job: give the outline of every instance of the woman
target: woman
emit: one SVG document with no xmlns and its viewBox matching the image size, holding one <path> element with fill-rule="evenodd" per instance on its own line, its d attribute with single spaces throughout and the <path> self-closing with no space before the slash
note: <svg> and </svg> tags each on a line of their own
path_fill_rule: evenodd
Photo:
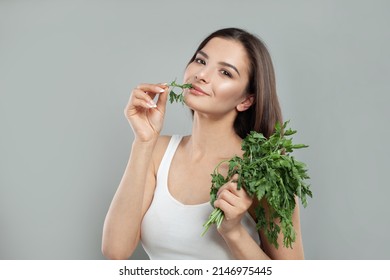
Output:
<svg viewBox="0 0 390 280">
<path fill-rule="evenodd" d="M 140 240 L 151 259 L 300 259 L 304 258 L 301 237 L 298 205 L 294 212 L 293 221 L 297 235 L 292 249 L 281 246 L 277 249 L 268 242 L 263 232 L 256 230 L 254 218 L 254 206 L 259 203 L 265 203 L 252 200 L 243 189 L 237 190 L 237 175 L 220 189 L 214 206 L 224 210 L 225 218 L 218 230 L 213 226 L 202 238 L 203 224 L 212 210 L 209 200 L 211 181 L 211 174 L 217 164 L 236 155 L 242 155 L 241 142 L 250 130 L 255 130 L 262 133 L 267 137 L 271 135 L 277 121 L 283 123 L 276 91 L 274 72 L 270 56 L 266 48 L 258 38 L 243 30 L 235 28 L 227 28 L 212 33 L 201 43 L 185 69 L 184 83 L 191 83 L 193 87 L 185 92 L 185 103 L 193 111 L 193 126 L 191 136 L 160 136 L 164 118 L 168 94 L 168 86 L 164 84 L 142 84 L 132 91 L 125 113 L 135 135 L 128 164 L 107 215 L 104 227 L 102 250 L 105 257 L 113 259 L 125 259 L 132 255 Z M 283 241 L 282 234 L 277 241 L 280 245 Z M 157 104 L 152 100 L 157 96 Z"/>
</svg>

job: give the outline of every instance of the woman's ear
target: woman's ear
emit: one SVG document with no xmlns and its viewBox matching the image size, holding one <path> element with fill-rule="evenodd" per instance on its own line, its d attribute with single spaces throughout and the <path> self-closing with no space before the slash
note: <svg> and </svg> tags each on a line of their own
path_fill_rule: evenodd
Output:
<svg viewBox="0 0 390 280">
<path fill-rule="evenodd" d="M 251 95 L 247 95 L 245 99 L 239 104 L 236 107 L 237 111 L 242 112 L 250 108 L 254 102 L 254 98 L 255 99 L 253 94 L 249 94 Z"/>
</svg>

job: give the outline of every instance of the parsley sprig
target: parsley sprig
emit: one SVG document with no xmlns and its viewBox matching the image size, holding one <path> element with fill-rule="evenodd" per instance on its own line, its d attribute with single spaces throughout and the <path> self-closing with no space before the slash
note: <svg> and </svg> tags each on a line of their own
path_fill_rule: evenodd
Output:
<svg viewBox="0 0 390 280">
<path fill-rule="evenodd" d="M 212 185 L 210 193 L 210 201 L 213 206 L 219 188 L 229 181 L 234 174 L 238 174 L 237 187 L 239 190 L 242 186 L 251 197 L 255 197 L 260 201 L 265 198 L 269 206 L 269 213 L 265 216 L 265 210 L 260 202 L 256 207 L 255 212 L 257 223 L 257 229 L 263 230 L 269 242 L 277 248 L 279 247 L 277 240 L 281 230 L 284 236 L 283 241 L 284 247 L 292 248 L 292 243 L 295 242 L 296 234 L 293 226 L 292 217 L 294 209 L 296 205 L 295 196 L 300 197 L 303 207 L 307 206 L 307 196 L 313 197 L 309 185 L 304 181 L 309 178 L 305 164 L 297 160 L 289 154 L 294 150 L 308 147 L 307 145 L 301 144 L 293 144 L 291 136 L 297 132 L 291 129 L 286 129 L 288 121 L 282 125 L 276 124 L 274 134 L 267 139 L 263 134 L 253 131 L 242 141 L 242 149 L 244 152 L 242 157 L 236 156 L 229 160 L 221 162 L 215 169 L 212 175 Z M 215 208 L 204 225 L 204 230 L 202 236 L 206 233 L 210 226 L 215 223 L 219 227 L 223 221 L 224 215 L 221 209 Z M 228 175 L 225 177 L 218 172 L 218 168 L 224 163 L 228 163 Z M 279 224 L 275 223 L 275 220 L 279 220 Z"/>
<path fill-rule="evenodd" d="M 184 89 L 187 89 L 192 88 L 192 84 L 180 84 L 176 83 L 176 79 L 169 84 L 168 85 L 171 89 L 170 88 L 169 99 L 170 103 L 177 102 L 184 104 Z M 180 88 L 181 90 L 181 92 L 177 93 L 173 90 L 176 88 Z"/>
</svg>

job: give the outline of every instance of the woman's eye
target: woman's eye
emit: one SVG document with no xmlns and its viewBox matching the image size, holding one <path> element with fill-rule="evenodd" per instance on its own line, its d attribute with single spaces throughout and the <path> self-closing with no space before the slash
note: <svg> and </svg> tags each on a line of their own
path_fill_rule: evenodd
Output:
<svg viewBox="0 0 390 280">
<path fill-rule="evenodd" d="M 196 58 L 194 61 L 197 63 L 205 65 L 205 61 L 204 60 L 200 58 Z"/>
<path fill-rule="evenodd" d="M 232 77 L 231 73 L 225 70 L 221 70 L 221 72 L 222 74 L 231 78 Z"/>
</svg>

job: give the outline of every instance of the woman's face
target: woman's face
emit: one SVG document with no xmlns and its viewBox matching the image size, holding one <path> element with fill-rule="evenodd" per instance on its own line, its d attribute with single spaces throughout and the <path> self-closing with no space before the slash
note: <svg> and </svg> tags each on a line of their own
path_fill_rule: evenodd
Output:
<svg viewBox="0 0 390 280">
<path fill-rule="evenodd" d="M 184 82 L 193 84 L 193 88 L 187 91 L 185 95 L 185 103 L 192 109 L 197 112 L 201 112 L 220 116 L 230 114 L 236 115 L 237 111 L 242 111 L 241 103 L 248 99 L 248 95 L 245 91 L 247 86 L 249 73 L 249 61 L 245 50 L 241 43 L 237 41 L 215 37 L 208 42 L 196 55 L 194 61 L 187 66 L 184 77 Z"/>
</svg>

